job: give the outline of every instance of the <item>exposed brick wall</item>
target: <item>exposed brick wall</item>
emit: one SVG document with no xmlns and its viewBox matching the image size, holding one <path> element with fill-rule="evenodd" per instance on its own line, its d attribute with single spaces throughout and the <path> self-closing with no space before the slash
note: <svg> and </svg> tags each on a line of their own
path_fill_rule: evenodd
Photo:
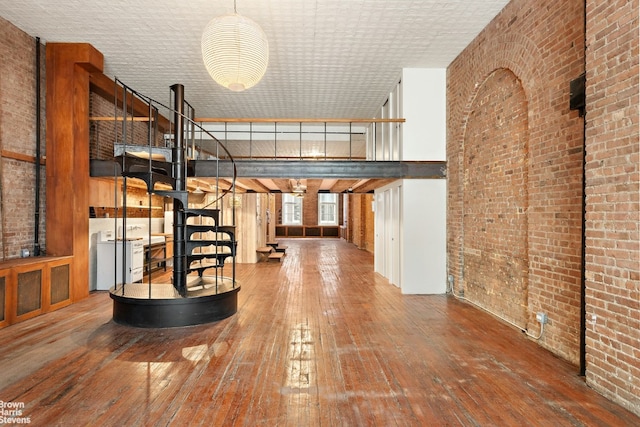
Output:
<svg viewBox="0 0 640 427">
<path fill-rule="evenodd" d="M 122 143 L 126 131 L 126 139 L 127 144 L 141 145 L 147 145 L 150 133 L 152 140 L 155 136 L 155 146 L 164 146 L 163 134 L 150 129 L 148 122 L 142 121 L 131 122 L 130 111 L 127 115 L 127 121 L 123 127 L 122 121 L 96 120 L 92 121 L 90 127 L 90 158 L 95 159 L 109 160 L 113 158 L 113 148 L 114 142 Z M 90 102 L 90 117 L 105 118 L 113 118 L 116 114 L 120 120 L 123 114 L 121 108 L 115 109 L 114 103 L 106 100 L 95 93 L 91 93 Z"/>
<path fill-rule="evenodd" d="M 614 0 L 606 2 L 587 0 L 586 111 L 586 246 L 587 364 L 586 377 L 590 386 L 636 413 L 640 414 L 640 195 L 639 74 L 639 0 Z"/>
<path fill-rule="evenodd" d="M 365 243 L 362 233 L 364 229 L 362 223 L 363 214 L 362 197 L 360 194 L 348 194 L 349 212 L 349 218 L 350 224 L 349 224 L 347 240 L 355 245 L 359 248 L 363 247 Z"/>
<path fill-rule="evenodd" d="M 114 136 L 119 123 L 104 121 L 92 121 L 90 125 L 90 158 L 104 160 L 108 160 L 113 158 L 113 147 L 116 136 Z M 90 94 L 90 117 L 113 117 L 116 113 L 113 103 L 107 101 L 94 93 Z M 121 115 L 121 109 L 118 109 L 117 115 Z"/>
<path fill-rule="evenodd" d="M 140 145 L 148 145 L 149 134 L 155 141 L 154 146 L 164 146 L 163 134 L 150 128 L 147 121 L 132 121 L 129 113 L 124 128 L 122 121 L 106 120 L 92 120 L 90 124 L 90 159 L 113 160 L 114 142 L 122 143 L 125 132 L 127 144 Z M 148 209 L 140 208 L 141 203 L 145 206 L 149 205 L 148 194 L 143 190 L 128 184 L 126 201 L 127 205 L 127 217 L 132 218 L 145 218 L 149 216 L 156 218 L 163 217 L 163 209 Z M 116 110 L 114 103 L 106 100 L 95 93 L 90 94 L 90 117 L 97 118 L 112 118 L 116 116 L 121 119 L 123 115 L 121 107 Z M 116 212 L 114 208 L 93 207 L 97 217 L 114 216 L 122 217 L 123 213 L 121 208 Z M 164 203 L 163 197 L 152 195 L 151 205 L 155 207 L 163 207 Z M 141 185 L 143 181 L 138 181 L 133 184 Z"/>
<path fill-rule="evenodd" d="M 0 148 L 9 152 L 35 157 L 36 149 L 36 97 L 35 66 L 36 57 L 35 38 L 29 36 L 7 21 L 0 17 Z M 34 250 L 35 230 L 35 163 L 3 157 L 0 161 L 0 194 L 1 198 L 0 217 L 0 240 L 2 259 L 19 258 L 21 249 Z M 44 167 L 41 167 L 39 242 L 44 253 L 45 231 L 45 190 L 46 180 Z M 45 92 L 44 47 L 41 47 L 42 68 L 41 75 L 41 155 L 45 156 L 45 107 L 44 96 Z"/>
<path fill-rule="evenodd" d="M 349 214 L 350 218 L 348 220 L 350 223 L 348 240 L 358 247 L 372 253 L 374 252 L 374 241 L 375 237 L 374 226 L 374 214 L 371 208 L 373 199 L 373 194 L 351 194 L 348 196 L 349 202 Z"/>
<path fill-rule="evenodd" d="M 528 165 L 528 140 L 527 101 L 522 85 L 510 70 L 498 69 L 492 73 L 480 87 L 474 100 L 468 120 L 463 149 L 464 162 L 463 227 L 464 231 L 463 256 L 465 296 L 485 307 L 492 307 L 510 321 L 523 325 L 527 323 L 528 250 L 527 243 Z"/>
<path fill-rule="evenodd" d="M 312 226 L 318 225 L 318 201 L 317 194 L 311 193 L 305 193 L 303 199 L 303 225 Z"/>
<path fill-rule="evenodd" d="M 305 193 L 303 197 L 302 206 L 302 225 L 307 226 L 318 226 L 318 199 L 317 194 L 312 192 L 313 193 Z M 276 192 L 275 197 L 276 209 L 276 216 L 277 224 L 282 224 L 282 194 Z M 338 219 L 340 225 L 343 222 L 342 205 L 342 198 L 338 197 Z"/>
<path fill-rule="evenodd" d="M 513 0 L 503 10 L 450 65 L 447 78 L 448 122 L 447 148 L 448 164 L 448 269 L 454 280 L 454 292 L 464 292 L 471 300 L 537 334 L 539 328 L 534 316 L 539 310 L 548 313 L 549 322 L 539 343 L 565 359 L 577 363 L 579 359 L 581 249 L 582 159 L 583 121 L 576 111 L 569 111 L 569 82 L 584 72 L 583 0 Z"/>
</svg>

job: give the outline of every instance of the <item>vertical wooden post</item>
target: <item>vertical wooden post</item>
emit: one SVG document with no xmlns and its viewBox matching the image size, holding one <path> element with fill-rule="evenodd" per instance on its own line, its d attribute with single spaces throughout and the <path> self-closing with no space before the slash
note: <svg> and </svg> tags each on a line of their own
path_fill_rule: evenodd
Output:
<svg viewBox="0 0 640 427">
<path fill-rule="evenodd" d="M 46 48 L 46 180 L 46 254 L 54 256 L 73 255 L 73 260 L 70 281 L 70 295 L 73 302 L 88 296 L 89 244 L 89 150 L 89 81 L 91 73 L 103 71 L 103 55 L 89 44 L 83 43 L 47 43 Z"/>
</svg>

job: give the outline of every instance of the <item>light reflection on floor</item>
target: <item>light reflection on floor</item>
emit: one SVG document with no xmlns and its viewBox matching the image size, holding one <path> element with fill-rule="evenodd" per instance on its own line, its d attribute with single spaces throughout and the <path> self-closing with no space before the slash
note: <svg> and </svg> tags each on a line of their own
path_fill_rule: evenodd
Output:
<svg viewBox="0 0 640 427">
<path fill-rule="evenodd" d="M 284 385 L 287 393 L 309 393 L 310 389 L 316 387 L 315 368 L 313 364 L 314 350 L 314 340 L 311 329 L 308 324 L 301 323 L 296 325 L 291 329 L 290 334 L 289 347 L 287 356 L 287 360 L 290 365 L 287 370 L 287 377 Z"/>
</svg>

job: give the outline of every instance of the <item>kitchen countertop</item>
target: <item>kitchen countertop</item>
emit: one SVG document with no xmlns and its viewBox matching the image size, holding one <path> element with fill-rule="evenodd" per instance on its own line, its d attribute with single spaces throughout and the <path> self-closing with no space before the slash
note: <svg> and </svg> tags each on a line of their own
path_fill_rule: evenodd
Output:
<svg viewBox="0 0 640 427">
<path fill-rule="evenodd" d="M 124 240 L 129 241 L 142 241 L 143 245 L 147 246 L 151 244 L 164 243 L 165 241 L 165 234 L 153 234 L 149 237 L 128 237 L 125 239 L 116 239 L 120 242 Z M 109 240 L 106 242 L 114 242 L 114 240 Z"/>
</svg>

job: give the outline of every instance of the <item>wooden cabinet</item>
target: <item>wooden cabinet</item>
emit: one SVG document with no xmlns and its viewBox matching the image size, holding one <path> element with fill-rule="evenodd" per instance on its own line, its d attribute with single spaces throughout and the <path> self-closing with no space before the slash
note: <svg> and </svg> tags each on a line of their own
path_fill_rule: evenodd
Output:
<svg viewBox="0 0 640 427">
<path fill-rule="evenodd" d="M 166 244 L 163 240 L 163 242 L 153 243 L 144 246 L 144 274 L 146 275 L 154 272 L 161 269 L 166 270 L 167 265 Z"/>
<path fill-rule="evenodd" d="M 11 299 L 11 293 L 8 284 L 9 280 L 10 270 L 0 270 L 0 328 L 9 325 L 9 320 L 10 316 L 9 312 L 9 308 L 12 304 Z"/>
<path fill-rule="evenodd" d="M 90 183 L 89 206 L 100 207 L 122 207 L 122 193 L 120 181 L 118 181 L 117 190 L 117 204 L 115 197 L 115 184 L 114 179 L 105 179 L 91 178 Z"/>
<path fill-rule="evenodd" d="M 165 235 L 166 247 L 166 256 L 169 260 L 173 258 L 174 248 L 173 235 Z"/>
<path fill-rule="evenodd" d="M 308 226 L 278 225 L 275 227 L 276 231 L 276 237 L 329 237 L 331 238 L 340 237 L 338 226 Z"/>
<path fill-rule="evenodd" d="M 61 308 L 71 303 L 70 292 L 70 282 L 72 257 L 31 257 L 0 262 L 0 327 L 23 321 L 41 314 Z"/>
</svg>

